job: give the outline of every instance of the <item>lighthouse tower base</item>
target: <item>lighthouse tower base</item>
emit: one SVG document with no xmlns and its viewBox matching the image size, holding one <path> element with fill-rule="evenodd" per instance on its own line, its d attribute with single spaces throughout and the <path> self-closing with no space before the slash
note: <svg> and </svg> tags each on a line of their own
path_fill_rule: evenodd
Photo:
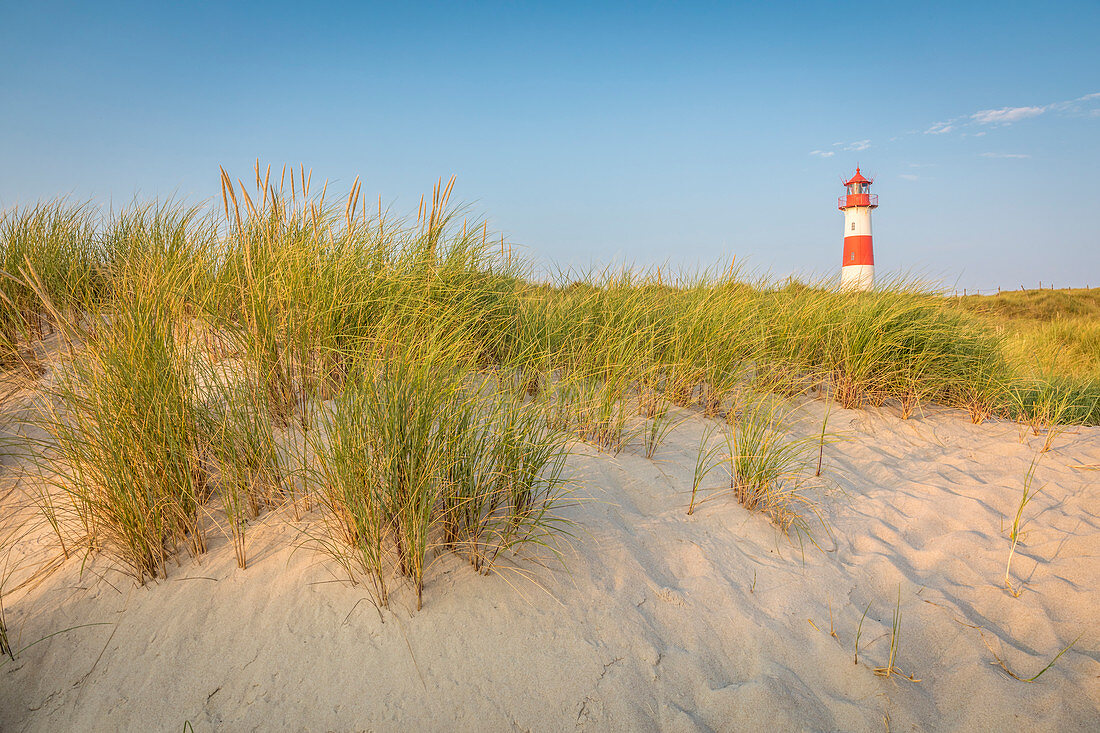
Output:
<svg viewBox="0 0 1100 733">
<path fill-rule="evenodd" d="M 842 267 L 841 278 L 841 289 L 853 291 L 866 291 L 872 289 L 874 280 L 874 265 L 849 265 Z"/>
</svg>

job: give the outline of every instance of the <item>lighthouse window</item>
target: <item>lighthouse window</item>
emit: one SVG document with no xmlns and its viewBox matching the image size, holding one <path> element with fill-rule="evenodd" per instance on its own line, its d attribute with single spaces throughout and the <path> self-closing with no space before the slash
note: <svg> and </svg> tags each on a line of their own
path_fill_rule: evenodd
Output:
<svg viewBox="0 0 1100 733">
<path fill-rule="evenodd" d="M 851 222 L 851 230 L 854 231 L 855 229 L 855 221 Z"/>
</svg>

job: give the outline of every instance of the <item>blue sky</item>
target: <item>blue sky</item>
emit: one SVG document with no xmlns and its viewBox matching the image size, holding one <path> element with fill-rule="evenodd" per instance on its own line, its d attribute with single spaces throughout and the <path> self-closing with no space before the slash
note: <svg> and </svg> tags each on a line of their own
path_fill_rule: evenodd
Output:
<svg viewBox="0 0 1100 733">
<path fill-rule="evenodd" d="M 840 182 L 860 163 L 882 201 L 873 218 L 877 269 L 924 274 L 967 289 L 1100 285 L 1100 3 L 879 4 L 575 3 L 518 3 L 0 3 L 0 207 L 63 195 L 117 207 L 134 199 L 173 196 L 199 201 L 218 195 L 218 165 L 245 179 L 257 158 L 274 166 L 303 163 L 341 192 L 362 174 L 364 194 L 408 213 L 438 177 L 458 176 L 454 194 L 542 263 L 581 268 L 609 262 L 704 267 L 731 256 L 772 274 L 828 275 L 838 271 L 841 252 Z"/>
</svg>

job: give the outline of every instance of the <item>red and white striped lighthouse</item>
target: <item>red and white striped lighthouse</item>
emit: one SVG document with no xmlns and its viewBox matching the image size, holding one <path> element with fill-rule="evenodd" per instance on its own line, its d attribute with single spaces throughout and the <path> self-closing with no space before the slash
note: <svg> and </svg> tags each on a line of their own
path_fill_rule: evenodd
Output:
<svg viewBox="0 0 1100 733">
<path fill-rule="evenodd" d="M 855 175 L 845 183 L 847 193 L 839 198 L 838 207 L 844 214 L 844 241 L 841 285 L 842 289 L 859 290 L 869 290 L 873 286 L 874 274 L 874 263 L 872 243 L 871 211 L 878 206 L 878 196 L 869 192 L 873 180 L 865 178 L 857 167 Z"/>
</svg>

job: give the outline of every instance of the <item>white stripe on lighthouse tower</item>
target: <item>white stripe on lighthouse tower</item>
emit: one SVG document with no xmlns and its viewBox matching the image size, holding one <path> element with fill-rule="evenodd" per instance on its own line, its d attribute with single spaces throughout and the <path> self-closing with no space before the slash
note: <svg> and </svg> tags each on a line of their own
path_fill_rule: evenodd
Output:
<svg viewBox="0 0 1100 733">
<path fill-rule="evenodd" d="M 871 212 L 877 205 L 877 195 L 870 194 L 871 179 L 864 178 L 858 167 L 855 176 L 845 183 L 847 193 L 838 200 L 838 208 L 844 212 L 844 242 L 841 284 L 842 289 L 855 290 L 868 290 L 873 287 L 874 275 L 874 262 L 872 241 Z"/>
</svg>

